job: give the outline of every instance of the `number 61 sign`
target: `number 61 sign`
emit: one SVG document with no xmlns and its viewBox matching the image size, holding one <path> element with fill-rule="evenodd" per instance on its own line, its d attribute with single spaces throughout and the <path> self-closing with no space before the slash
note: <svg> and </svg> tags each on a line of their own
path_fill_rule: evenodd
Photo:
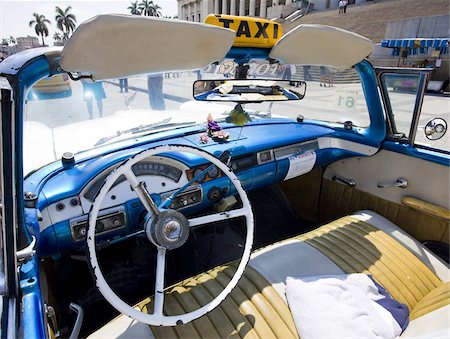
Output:
<svg viewBox="0 0 450 339">
<path fill-rule="evenodd" d="M 357 90 L 343 89 L 337 89 L 335 92 L 334 104 L 335 108 L 342 111 L 355 110 L 357 106 L 358 92 Z"/>
</svg>

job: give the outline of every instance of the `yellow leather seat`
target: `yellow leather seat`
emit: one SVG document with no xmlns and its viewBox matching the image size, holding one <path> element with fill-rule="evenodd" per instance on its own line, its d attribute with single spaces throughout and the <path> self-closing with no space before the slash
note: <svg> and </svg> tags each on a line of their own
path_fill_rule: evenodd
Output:
<svg viewBox="0 0 450 339">
<path fill-rule="evenodd" d="M 448 321 L 450 298 L 450 277 L 449 268 L 421 245 L 384 218 L 370 211 L 365 211 L 344 217 L 308 233 L 267 247 L 255 253 L 239 284 L 218 308 L 206 315 L 188 324 L 174 327 L 151 327 L 129 320 L 124 320 L 124 315 L 118 318 L 93 335 L 95 336 L 121 336 L 128 337 L 145 335 L 166 338 L 210 338 L 221 337 L 270 338 L 287 338 L 298 337 L 297 332 L 284 295 L 285 281 L 287 276 L 299 276 L 361 272 L 370 274 L 396 299 L 406 304 L 411 312 L 411 320 L 432 314 L 438 310 L 434 331 L 449 331 Z M 236 265 L 232 263 L 214 269 L 182 282 L 168 289 L 166 293 L 165 312 L 172 315 L 192 310 L 210 301 L 230 280 L 234 272 Z M 411 321 L 409 335 L 421 334 L 424 326 Z M 151 300 L 147 299 L 136 306 L 144 311 L 148 308 L 152 309 Z"/>
</svg>

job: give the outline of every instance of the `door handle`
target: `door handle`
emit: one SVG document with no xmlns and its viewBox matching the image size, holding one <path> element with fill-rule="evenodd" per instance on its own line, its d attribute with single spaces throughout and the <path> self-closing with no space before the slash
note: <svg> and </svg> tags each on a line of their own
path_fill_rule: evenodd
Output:
<svg viewBox="0 0 450 339">
<path fill-rule="evenodd" d="M 337 175 L 336 175 L 332 177 L 332 181 L 338 181 L 343 183 L 350 187 L 354 187 L 356 186 L 356 182 L 352 179 L 347 178 Z"/>
<path fill-rule="evenodd" d="M 396 180 L 396 182 L 390 184 L 384 183 L 378 183 L 378 188 L 390 188 L 394 187 L 405 188 L 409 185 L 408 184 L 407 180 L 403 178 L 400 178 Z"/>
</svg>

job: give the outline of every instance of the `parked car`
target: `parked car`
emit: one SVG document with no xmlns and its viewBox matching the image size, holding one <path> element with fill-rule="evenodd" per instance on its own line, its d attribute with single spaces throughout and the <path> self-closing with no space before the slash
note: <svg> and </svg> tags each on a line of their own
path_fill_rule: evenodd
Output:
<svg viewBox="0 0 450 339">
<path fill-rule="evenodd" d="M 29 98 L 32 100 L 42 99 L 57 98 L 61 98 L 71 96 L 72 92 L 68 75 L 66 74 L 57 74 L 40 80 L 34 85 L 30 92 Z"/>
<path fill-rule="evenodd" d="M 365 58 L 372 52 L 371 40 L 331 26 L 301 25 L 284 35 L 265 39 L 265 31 L 277 32 L 272 21 L 218 15 L 207 24 L 157 18 L 111 14 L 98 16 L 80 25 L 62 50 L 54 48 L 35 49 L 13 55 L 0 63 L 1 113 L 1 223 L 0 286 L 2 306 L 2 336 L 31 338 L 62 337 L 127 337 L 282 337 L 449 337 L 450 271 L 448 265 L 449 225 L 449 161 L 447 123 L 448 97 L 424 97 L 428 74 L 418 70 L 374 69 Z M 72 95 L 54 99 L 26 100 L 34 87 L 49 76 L 66 79 Z M 390 84 L 400 78 L 414 79 L 417 91 L 395 92 Z M 291 79 L 281 86 L 276 71 L 279 64 L 292 65 Z M 333 73 L 333 82 L 322 88 L 319 73 L 323 65 Z M 219 85 L 215 98 L 191 94 L 214 90 Z M 127 92 L 118 87 L 116 79 L 128 79 Z M 238 91 L 232 86 L 231 73 L 239 80 Z M 229 29 L 232 19 L 237 30 Z"/>
</svg>

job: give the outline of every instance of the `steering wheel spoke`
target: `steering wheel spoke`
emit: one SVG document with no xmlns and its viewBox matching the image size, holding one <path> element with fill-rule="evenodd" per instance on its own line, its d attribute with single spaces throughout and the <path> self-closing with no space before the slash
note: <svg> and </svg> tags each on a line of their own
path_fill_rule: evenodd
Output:
<svg viewBox="0 0 450 339">
<path fill-rule="evenodd" d="M 158 207 L 154 202 L 149 193 L 144 182 L 140 182 L 133 173 L 130 169 L 124 173 L 125 176 L 131 185 L 133 189 L 136 193 L 139 199 L 142 203 L 148 212 L 155 216 L 159 216 L 159 211 Z"/>
<path fill-rule="evenodd" d="M 188 219 L 189 223 L 189 227 L 193 227 L 205 224 L 217 222 L 221 221 L 240 217 L 248 215 L 248 213 L 251 213 L 251 209 L 243 207 L 243 208 L 227 211 L 212 214 L 204 216 L 192 218 Z"/>
<path fill-rule="evenodd" d="M 157 316 L 163 316 L 164 294 L 164 282 L 166 262 L 166 249 L 163 247 L 158 247 L 157 256 L 156 276 L 155 283 L 154 307 L 153 314 Z"/>
</svg>

